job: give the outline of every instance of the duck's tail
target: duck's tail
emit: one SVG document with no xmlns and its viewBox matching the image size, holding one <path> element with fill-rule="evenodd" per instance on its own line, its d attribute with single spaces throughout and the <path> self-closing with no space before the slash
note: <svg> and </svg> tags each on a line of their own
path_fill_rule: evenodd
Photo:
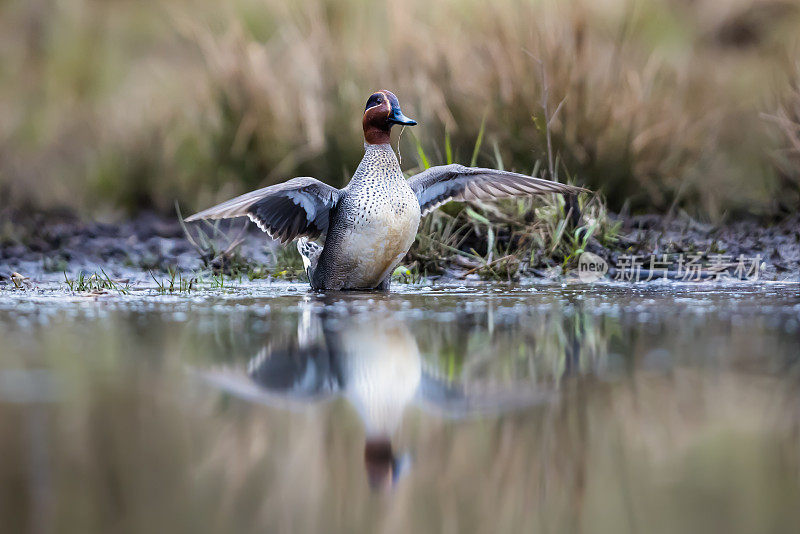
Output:
<svg viewBox="0 0 800 534">
<path fill-rule="evenodd" d="M 322 251 L 323 247 L 315 242 L 310 241 L 305 237 L 300 237 L 297 241 L 297 247 L 303 261 L 305 272 L 311 282 L 313 273 L 316 269 L 320 255 Z"/>
</svg>

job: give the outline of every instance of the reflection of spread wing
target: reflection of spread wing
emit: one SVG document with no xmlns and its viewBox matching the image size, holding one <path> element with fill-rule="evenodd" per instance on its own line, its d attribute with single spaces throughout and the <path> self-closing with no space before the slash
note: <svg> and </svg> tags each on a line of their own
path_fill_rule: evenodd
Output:
<svg viewBox="0 0 800 534">
<path fill-rule="evenodd" d="M 306 348 L 293 348 L 271 351 L 266 347 L 250 361 L 247 373 L 220 370 L 202 372 L 201 375 L 205 380 L 230 394 L 250 401 L 272 406 L 287 408 L 330 399 L 340 388 L 339 374 L 327 350 L 322 346 L 313 346 Z"/>
<path fill-rule="evenodd" d="M 498 390 L 467 391 L 463 384 L 448 382 L 423 372 L 416 401 L 424 410 L 438 415 L 455 419 L 496 415 L 526 408 L 536 405 L 554 402 L 557 397 L 555 391 L 549 390 L 522 388 Z"/>
<path fill-rule="evenodd" d="M 330 395 L 339 389 L 339 378 L 334 363 L 325 347 L 320 345 L 315 345 L 308 347 L 283 349 L 270 351 L 266 346 L 248 365 L 248 376 L 263 389 L 291 397 L 313 400 Z"/>
</svg>

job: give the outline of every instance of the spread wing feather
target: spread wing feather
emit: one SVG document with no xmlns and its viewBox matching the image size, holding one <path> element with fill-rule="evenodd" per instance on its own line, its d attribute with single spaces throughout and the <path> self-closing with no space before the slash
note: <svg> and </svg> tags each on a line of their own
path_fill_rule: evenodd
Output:
<svg viewBox="0 0 800 534">
<path fill-rule="evenodd" d="M 582 188 L 511 172 L 485 168 L 467 167 L 456 164 L 432 167 L 410 178 L 409 185 L 417 196 L 423 215 L 443 204 L 452 200 L 465 201 L 487 200 L 550 193 L 574 194 L 588 190 Z"/>
<path fill-rule="evenodd" d="M 282 183 L 260 189 L 240 196 L 188 217 L 187 221 L 203 219 L 217 219 L 247 216 L 265 232 L 284 243 L 301 236 L 305 236 L 314 239 L 325 233 L 328 228 L 330 210 L 336 205 L 340 194 L 339 190 L 311 177 L 297 177 Z"/>
<path fill-rule="evenodd" d="M 454 419 L 465 419 L 496 415 L 534 406 L 557 401 L 557 392 L 549 389 L 538 389 L 534 387 L 501 389 L 485 388 L 466 388 L 465 384 L 442 379 L 424 369 L 415 400 L 425 411 Z"/>
</svg>

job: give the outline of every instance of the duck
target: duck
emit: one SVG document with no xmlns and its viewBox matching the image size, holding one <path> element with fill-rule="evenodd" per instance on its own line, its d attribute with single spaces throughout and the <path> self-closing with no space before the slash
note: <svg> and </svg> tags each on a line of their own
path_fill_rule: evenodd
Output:
<svg viewBox="0 0 800 534">
<path fill-rule="evenodd" d="M 338 189 L 312 177 L 298 177 L 244 194 L 190 216 L 185 221 L 247 217 L 263 231 L 283 245 L 295 240 L 311 287 L 315 291 L 338 290 L 389 290 L 392 274 L 415 240 L 421 217 L 450 201 L 490 201 L 504 198 L 552 193 L 572 195 L 582 192 L 583 188 L 503 170 L 449 164 L 430 167 L 406 179 L 390 142 L 391 129 L 395 126 L 414 126 L 418 122 L 404 115 L 397 97 L 387 89 L 370 94 L 363 115 L 364 155 L 346 188 Z"/>
<path fill-rule="evenodd" d="M 554 402 L 556 393 L 547 386 L 500 389 L 473 379 L 454 378 L 445 370 L 426 360 L 420 350 L 415 335 L 403 319 L 382 312 L 365 314 L 335 313 L 324 307 L 321 312 L 313 311 L 308 303 L 301 303 L 302 315 L 299 319 L 296 338 L 277 343 L 268 342 L 247 362 L 246 369 L 234 367 L 214 367 L 198 371 L 199 378 L 216 389 L 246 401 L 278 409 L 303 412 L 312 406 L 342 398 L 357 415 L 364 432 L 364 465 L 369 486 L 375 490 L 385 490 L 395 485 L 411 468 L 411 456 L 406 452 L 396 450 L 392 443 L 401 426 L 406 412 L 411 405 L 438 419 L 459 421 L 502 415 Z"/>
</svg>

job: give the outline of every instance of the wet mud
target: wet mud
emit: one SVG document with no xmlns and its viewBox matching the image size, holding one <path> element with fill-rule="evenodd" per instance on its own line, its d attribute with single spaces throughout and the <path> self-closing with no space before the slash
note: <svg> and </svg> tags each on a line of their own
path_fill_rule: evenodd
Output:
<svg viewBox="0 0 800 534">
<path fill-rule="evenodd" d="M 281 248 L 246 220 L 226 221 L 216 227 L 210 225 L 190 227 L 191 238 L 176 217 L 146 213 L 118 222 L 87 221 L 68 213 L 0 213 L 0 285 L 14 285 L 15 277 L 37 282 L 52 282 L 79 275 L 104 272 L 115 279 L 138 281 L 151 279 L 154 273 L 180 272 L 186 275 L 199 272 L 235 274 L 258 272 L 258 277 L 270 277 L 269 270 L 282 269 Z M 795 215 L 779 222 L 744 220 L 721 226 L 706 225 L 684 217 L 669 220 L 661 216 L 650 215 L 625 218 L 616 244 L 607 248 L 592 239 L 586 249 L 611 264 L 607 277 L 613 279 L 618 266 L 633 256 L 639 258 L 646 270 L 648 258 L 668 256 L 673 262 L 679 257 L 701 256 L 705 262 L 713 255 L 761 260 L 759 280 L 800 281 L 800 216 Z M 523 266 L 516 278 L 530 279 L 566 277 L 569 273 L 563 269 L 546 269 Z M 464 275 L 469 271 L 455 256 L 438 280 L 479 279 L 477 274 Z M 562 258 L 552 258 L 544 262 L 553 265 L 563 264 Z M 302 269 L 296 269 L 297 279 L 302 280 Z M 201 243 L 200 232 L 207 239 Z"/>
</svg>

